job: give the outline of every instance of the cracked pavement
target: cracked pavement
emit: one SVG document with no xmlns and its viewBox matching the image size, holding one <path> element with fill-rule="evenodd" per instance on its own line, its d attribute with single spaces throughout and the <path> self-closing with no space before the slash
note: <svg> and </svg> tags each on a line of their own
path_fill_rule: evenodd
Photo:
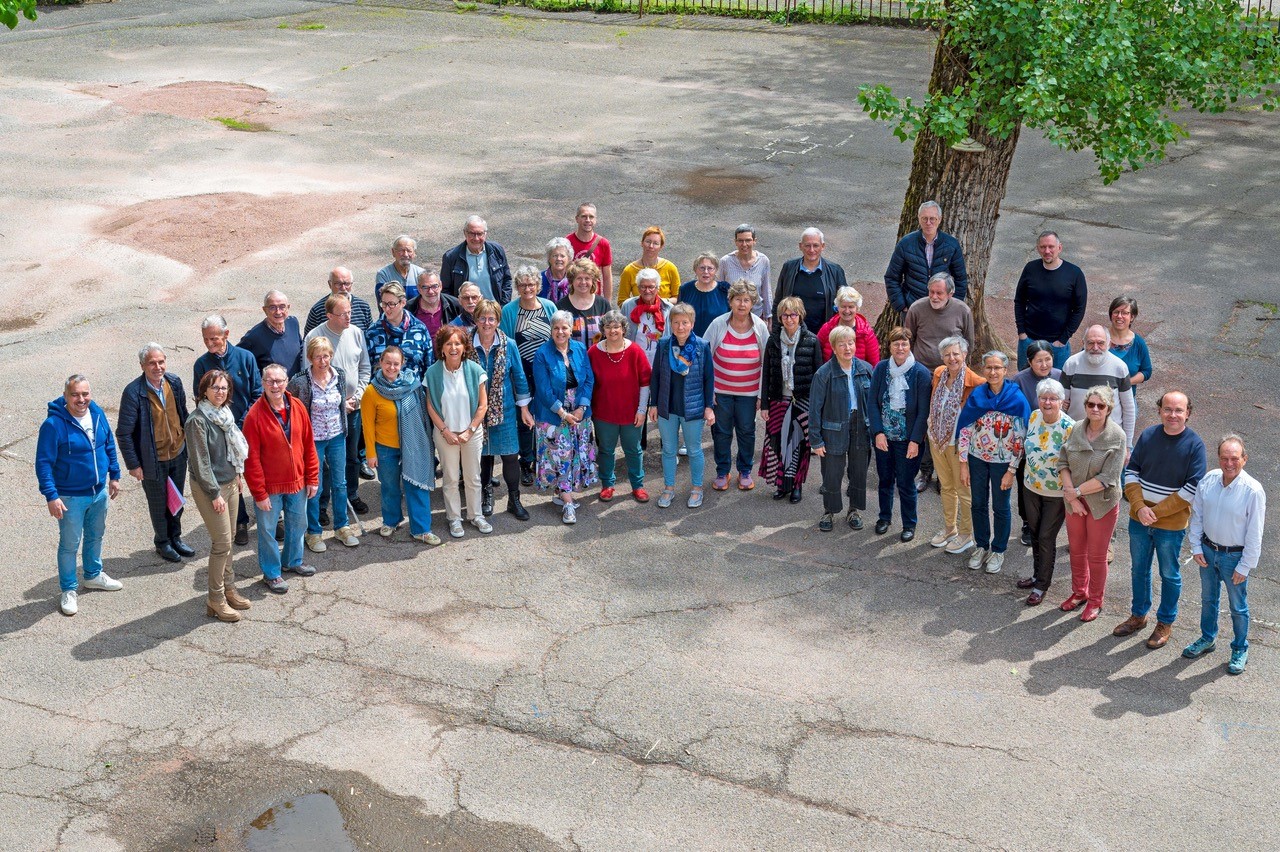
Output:
<svg viewBox="0 0 1280 852">
<path fill-rule="evenodd" d="M 85 593 L 75 619 L 56 614 L 55 529 L 33 485 L 34 432 L 66 373 L 84 370 L 111 416 L 141 341 L 158 335 L 177 374 L 189 376 L 203 314 L 224 311 L 236 337 L 257 320 L 256 299 L 283 281 L 299 314 L 318 297 L 332 265 L 350 265 L 364 296 L 395 232 L 418 235 L 421 263 L 456 243 L 463 215 L 480 210 L 515 262 L 534 261 L 547 237 L 567 231 L 576 201 L 593 197 L 622 264 L 644 225 L 662 222 L 681 268 L 705 245 L 727 250 L 737 222 L 754 221 L 775 265 L 790 256 L 799 229 L 816 222 L 875 314 L 911 151 L 852 107 L 855 84 L 885 78 L 909 91 L 923 86 L 932 54 L 925 34 L 894 29 L 655 26 L 628 16 L 439 13 L 284 0 L 121 3 L 54 10 L 6 35 L 0 139 L 15 156 L 0 164 L 0 259 L 8 300 L 0 315 L 0 486 L 13 496 L 1 602 L 0 846 L 6 849 L 176 849 L 209 841 L 234 849 L 248 820 L 292 794 L 330 791 L 360 846 L 387 849 L 730 849 L 1260 847 L 1277 812 L 1276 565 L 1267 557 L 1251 582 L 1253 654 L 1245 677 L 1225 677 L 1223 652 L 1192 662 L 1176 653 L 1196 632 L 1199 580 L 1188 574 L 1173 643 L 1157 653 L 1108 632 L 1127 611 L 1129 580 L 1122 532 L 1103 617 L 1091 626 L 1047 606 L 1028 611 L 1012 584 L 1030 558 L 1014 547 L 1004 575 L 977 575 L 927 544 L 847 531 L 818 535 L 816 469 L 801 507 L 771 502 L 767 488 L 711 495 L 699 512 L 587 500 L 576 528 L 559 525 L 544 497 L 530 497 L 531 524 L 495 516 L 496 531 L 431 550 L 366 534 L 360 547 L 313 556 L 320 572 L 275 598 L 260 587 L 252 548 L 237 548 L 235 569 L 254 606 L 237 626 L 203 618 L 205 534 L 192 510 L 184 526 L 201 556 L 178 568 L 154 557 L 141 489 L 128 478 L 108 518 L 105 565 L 125 590 Z M 1276 233 L 1276 116 L 1246 109 L 1215 117 L 1185 116 L 1192 140 L 1167 163 L 1103 188 L 1086 155 L 1063 153 L 1024 133 L 992 261 L 991 298 L 1007 300 L 1037 231 L 1056 224 L 1094 289 L 1090 318 L 1118 291 L 1137 292 L 1158 372 L 1140 400 L 1145 424 L 1161 387 L 1190 386 L 1202 436 L 1235 428 L 1252 441 L 1250 470 L 1267 485 L 1276 481 L 1274 382 L 1280 325 L 1253 317 L 1275 298 L 1275 270 L 1260 250 Z M 334 199 L 337 215 L 203 270 L 113 239 L 96 224 L 129 205 L 195 193 L 311 194 Z M 238 133 L 200 118 L 124 110 L 86 86 L 155 87 L 194 79 L 260 86 L 277 110 L 269 133 Z M 706 170 L 747 187 L 730 199 L 697 192 Z M 922 501 L 921 529 L 932 532 L 939 510 L 932 494 Z M 1065 596 L 1069 569 L 1061 552 L 1052 600 Z M 1205 352 L 1224 367 L 1206 375 Z"/>
</svg>

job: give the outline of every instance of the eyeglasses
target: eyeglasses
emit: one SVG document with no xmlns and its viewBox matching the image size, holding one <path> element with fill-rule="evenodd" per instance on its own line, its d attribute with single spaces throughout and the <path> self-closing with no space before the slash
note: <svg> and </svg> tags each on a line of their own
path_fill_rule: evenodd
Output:
<svg viewBox="0 0 1280 852">
<path fill-rule="evenodd" d="M 287 379 L 271 379 L 263 378 L 263 384 L 270 385 L 283 385 L 287 384 Z"/>
<path fill-rule="evenodd" d="M 349 319 L 352 315 L 350 311 L 345 312 L 337 313 L 332 313 L 329 315 L 338 318 L 344 318 Z"/>
<path fill-rule="evenodd" d="M 280 312 L 289 310 L 289 304 L 284 305 L 270 305 L 266 306 L 266 310 L 273 312 Z"/>
<path fill-rule="evenodd" d="M 229 388 L 224 385 L 216 385 L 209 388 L 209 392 L 214 393 L 225 393 L 229 392 Z"/>
<path fill-rule="evenodd" d="M 483 237 L 487 235 L 487 231 L 479 231 L 467 230 L 465 232 L 465 236 L 470 237 L 477 237 L 475 238 Z"/>
<path fill-rule="evenodd" d="M 397 299 L 390 301 L 381 301 L 380 303 L 383 308 L 391 308 L 403 303 L 403 299 Z"/>
<path fill-rule="evenodd" d="M 1105 403 L 1097 402 L 1086 402 L 1084 407 L 1090 410 L 1104 410 L 1108 407 Z"/>
<path fill-rule="evenodd" d="M 476 317 L 475 320 L 477 324 L 481 324 L 490 325 L 495 324 L 498 322 L 497 318 L 491 315 L 486 315 L 484 316 Z"/>
<path fill-rule="evenodd" d="M 798 313 L 794 312 L 781 313 L 780 318 L 783 319 L 797 319 L 801 316 Z"/>
</svg>

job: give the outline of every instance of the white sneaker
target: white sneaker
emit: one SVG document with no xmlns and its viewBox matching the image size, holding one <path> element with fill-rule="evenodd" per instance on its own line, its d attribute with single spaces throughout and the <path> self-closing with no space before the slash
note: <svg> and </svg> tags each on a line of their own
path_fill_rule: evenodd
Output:
<svg viewBox="0 0 1280 852">
<path fill-rule="evenodd" d="M 382 525 L 379 530 L 379 535 L 385 538 L 391 537 L 395 533 L 395 528 L 390 526 Z"/>
<path fill-rule="evenodd" d="M 107 591 L 120 591 L 123 587 L 122 583 L 112 578 L 103 571 L 93 578 L 87 578 L 81 582 L 80 586 L 85 589 Z"/>
<path fill-rule="evenodd" d="M 327 546 L 322 539 L 321 534 L 311 534 L 307 533 L 304 537 L 305 544 L 310 551 L 317 553 L 321 553 L 326 552 Z"/>
<path fill-rule="evenodd" d="M 1003 553 L 992 552 L 987 558 L 984 569 L 985 573 L 994 574 L 1001 572 L 1005 554 Z"/>
<path fill-rule="evenodd" d="M 975 543 L 971 535 L 962 536 L 958 536 L 945 547 L 945 552 L 953 555 L 962 553 L 974 547 Z"/>
<path fill-rule="evenodd" d="M 931 546 L 935 548 L 941 548 L 948 545 L 958 537 L 958 532 L 948 530 L 944 528 L 936 533 L 930 541 Z"/>
<path fill-rule="evenodd" d="M 464 535 L 463 523 L 461 519 L 454 519 L 448 521 L 450 535 L 455 538 L 462 538 Z"/>
<path fill-rule="evenodd" d="M 574 505 L 566 505 L 563 510 L 562 520 L 564 524 L 576 524 L 576 510 Z"/>
<path fill-rule="evenodd" d="M 73 590 L 71 591 L 65 591 L 61 593 L 60 608 L 61 612 L 67 616 L 74 616 L 78 610 L 77 600 L 78 596 L 77 591 Z"/>
<path fill-rule="evenodd" d="M 350 526 L 345 526 L 335 530 L 334 536 L 335 539 L 345 546 L 350 547 L 355 547 L 359 545 L 359 541 L 355 529 Z"/>
<path fill-rule="evenodd" d="M 483 534 L 490 534 L 493 530 L 492 525 L 482 516 L 477 516 L 471 519 L 472 525 Z"/>
<path fill-rule="evenodd" d="M 977 570 L 982 567 L 987 555 L 987 550 L 980 548 L 976 548 L 967 561 L 967 567 L 973 570 Z"/>
</svg>

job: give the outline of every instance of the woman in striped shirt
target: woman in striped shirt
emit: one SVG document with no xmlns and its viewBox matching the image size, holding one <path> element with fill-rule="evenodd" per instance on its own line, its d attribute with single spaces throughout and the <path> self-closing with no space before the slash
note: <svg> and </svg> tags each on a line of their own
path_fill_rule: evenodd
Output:
<svg viewBox="0 0 1280 852">
<path fill-rule="evenodd" d="M 716 419 L 713 428 L 713 443 L 717 474 L 712 487 L 719 491 L 727 490 L 732 460 L 732 442 L 736 432 L 738 489 L 746 491 L 754 488 L 751 472 L 755 446 L 756 417 L 759 410 L 763 357 L 769 335 L 768 325 L 752 312 L 759 299 L 756 284 L 740 278 L 730 286 L 727 295 L 730 311 L 713 320 L 708 327 L 706 337 L 712 357 Z"/>
</svg>

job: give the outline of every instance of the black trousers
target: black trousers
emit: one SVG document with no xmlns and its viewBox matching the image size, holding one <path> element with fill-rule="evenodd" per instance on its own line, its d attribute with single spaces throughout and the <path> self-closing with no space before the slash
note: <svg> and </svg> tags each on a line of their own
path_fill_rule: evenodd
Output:
<svg viewBox="0 0 1280 852">
<path fill-rule="evenodd" d="M 848 483 L 844 491 L 849 499 L 851 508 L 861 511 L 867 508 L 867 477 L 870 460 L 870 435 L 859 411 L 851 412 L 849 451 L 842 454 L 834 454 L 828 451 L 822 458 L 821 472 L 824 513 L 839 514 L 843 509 L 841 490 L 842 482 L 847 475 Z M 810 416 L 820 416 L 812 412 Z"/>
<path fill-rule="evenodd" d="M 481 456 L 481 486 L 489 486 L 492 482 L 495 459 L 501 458 L 502 477 L 509 493 L 519 494 L 520 478 L 519 454 L 510 454 L 501 456 L 485 455 Z"/>
<path fill-rule="evenodd" d="M 523 465 L 531 466 L 535 463 L 536 457 L 535 453 L 536 449 L 535 434 L 533 429 L 525 425 L 522 421 L 518 419 L 517 430 L 519 445 L 519 460 Z M 525 371 L 531 397 L 534 392 L 534 382 L 532 366 L 532 361 L 521 361 Z"/>
<path fill-rule="evenodd" d="M 1065 521 L 1065 500 L 1060 497 L 1046 497 L 1027 489 L 1025 498 L 1026 520 L 1032 531 L 1033 538 L 1032 542 L 1035 588 L 1043 592 L 1048 590 L 1052 579 L 1056 558 L 1056 543 L 1059 532 Z"/>
<path fill-rule="evenodd" d="M 181 528 L 180 518 L 183 510 L 179 509 L 177 515 L 170 514 L 167 505 L 167 480 L 171 478 L 180 493 L 184 490 L 188 466 L 187 452 L 185 448 L 173 460 L 157 462 L 155 479 L 144 479 L 142 485 L 146 498 L 156 546 L 161 546 L 180 536 Z"/>
</svg>

